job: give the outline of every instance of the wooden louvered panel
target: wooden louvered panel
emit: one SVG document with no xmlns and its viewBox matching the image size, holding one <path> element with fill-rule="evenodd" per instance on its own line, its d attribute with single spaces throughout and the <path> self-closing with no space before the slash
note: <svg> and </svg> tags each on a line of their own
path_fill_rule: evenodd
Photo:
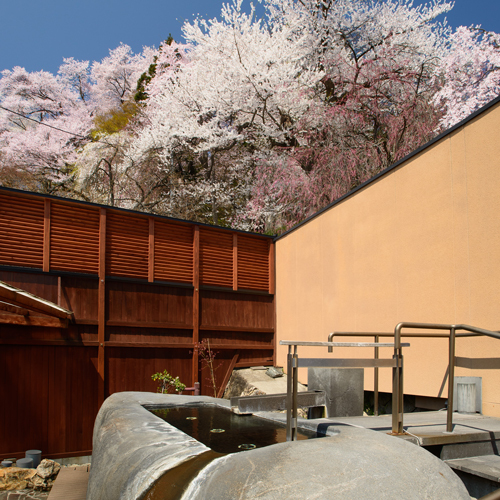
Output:
<svg viewBox="0 0 500 500">
<path fill-rule="evenodd" d="M 79 206 L 78 207 L 57 203 L 51 203 L 51 209 L 50 268 L 53 269 L 97 274 L 98 270 L 99 244 L 99 211 L 89 209 Z"/>
<path fill-rule="evenodd" d="M 238 288 L 260 290 L 268 290 L 269 286 L 269 244 L 267 240 L 262 238 L 254 238 L 238 235 Z"/>
<path fill-rule="evenodd" d="M 201 228 L 200 231 L 200 283 L 206 285 L 233 287 L 233 233 L 209 230 Z"/>
<path fill-rule="evenodd" d="M 166 223 L 155 220 L 154 226 L 155 246 L 155 255 L 154 259 L 155 267 L 155 280 L 160 280 L 178 282 L 192 283 L 193 277 L 193 227 Z"/>
<path fill-rule="evenodd" d="M 3 265 L 42 268 L 43 264 L 44 205 L 44 200 L 10 196 L 0 193 L 0 264 Z"/>
<path fill-rule="evenodd" d="M 149 231 L 149 223 L 147 219 L 140 217 L 127 216 L 108 212 L 106 226 L 106 274 L 112 276 L 121 276 L 147 279 L 148 275 Z"/>
</svg>

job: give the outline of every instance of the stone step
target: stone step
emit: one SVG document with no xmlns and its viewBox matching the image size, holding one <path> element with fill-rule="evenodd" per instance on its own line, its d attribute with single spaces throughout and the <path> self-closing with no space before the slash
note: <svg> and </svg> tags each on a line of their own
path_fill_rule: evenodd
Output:
<svg viewBox="0 0 500 500">
<path fill-rule="evenodd" d="M 479 456 L 449 460 L 445 460 L 445 463 L 452 468 L 464 472 L 487 479 L 494 482 L 500 483 L 500 456 L 496 455 L 487 455 L 483 456 Z"/>
</svg>

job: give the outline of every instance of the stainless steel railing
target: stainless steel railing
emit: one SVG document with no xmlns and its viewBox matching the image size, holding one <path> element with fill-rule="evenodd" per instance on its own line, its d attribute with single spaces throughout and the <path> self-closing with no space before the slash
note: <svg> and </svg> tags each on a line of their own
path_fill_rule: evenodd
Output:
<svg viewBox="0 0 500 500">
<path fill-rule="evenodd" d="M 287 412 L 286 435 L 288 441 L 297 439 L 297 405 L 298 383 L 298 367 L 376 367 L 377 369 L 381 367 L 393 367 L 394 381 L 402 387 L 402 366 L 403 362 L 402 351 L 402 347 L 409 347 L 410 344 L 397 343 L 379 343 L 353 342 L 338 342 L 290 341 L 280 341 L 280 345 L 288 345 L 287 370 L 287 397 L 286 402 Z M 299 358 L 297 351 L 298 346 L 304 346 L 309 347 L 316 346 L 332 348 L 337 347 L 394 347 L 398 354 L 394 355 L 392 359 L 382 359 L 360 358 L 349 359 L 343 358 L 339 359 L 331 358 Z"/>
<path fill-rule="evenodd" d="M 375 342 L 375 359 L 378 359 L 378 348 L 383 344 L 379 344 L 380 337 L 387 337 L 394 338 L 394 357 L 401 358 L 401 364 L 393 368 L 393 396 L 392 432 L 396 434 L 403 434 L 403 375 L 401 349 L 401 338 L 449 338 L 448 349 L 449 363 L 448 386 L 447 432 L 453 432 L 453 398 L 455 362 L 455 354 L 456 338 L 484 335 L 493 338 L 500 339 L 500 333 L 464 324 L 445 324 L 402 322 L 395 326 L 395 333 L 373 332 L 334 332 L 328 335 L 328 341 L 332 343 L 333 337 L 374 337 Z M 402 333 L 402 329 L 443 330 L 448 330 L 449 334 L 427 333 Z M 374 391 L 375 414 L 378 415 L 378 367 L 375 366 Z M 456 333 L 461 330 L 469 333 Z"/>
</svg>

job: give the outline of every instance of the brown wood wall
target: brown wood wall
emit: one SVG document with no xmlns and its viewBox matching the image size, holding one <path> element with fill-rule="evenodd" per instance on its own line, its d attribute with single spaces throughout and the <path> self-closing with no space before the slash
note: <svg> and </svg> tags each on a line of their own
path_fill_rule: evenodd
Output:
<svg viewBox="0 0 500 500">
<path fill-rule="evenodd" d="M 274 359 L 274 248 L 270 238 L 81 203 L 0 189 L 0 279 L 73 311 L 76 319 L 68 329 L 0 324 L 0 396 L 6 411 L 0 412 L 0 457 L 22 457 L 26 449 L 39 448 L 45 456 L 60 457 L 91 453 L 93 421 L 105 397 L 117 391 L 156 391 L 156 384 L 151 379 L 152 374 L 165 369 L 189 386 L 200 380 L 203 394 L 213 394 L 207 371 L 197 354 L 195 343 L 207 339 L 216 354 L 216 374 L 219 394 L 233 367 L 272 364 Z"/>
</svg>

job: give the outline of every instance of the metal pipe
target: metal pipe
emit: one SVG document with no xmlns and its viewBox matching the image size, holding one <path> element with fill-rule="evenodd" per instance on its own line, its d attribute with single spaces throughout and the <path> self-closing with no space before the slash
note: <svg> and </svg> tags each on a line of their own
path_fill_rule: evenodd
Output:
<svg viewBox="0 0 500 500">
<path fill-rule="evenodd" d="M 200 394 L 200 382 L 195 382 L 193 387 L 186 387 L 183 392 L 186 391 L 193 391 L 194 394 L 192 395 L 197 396 L 201 395 Z"/>
<path fill-rule="evenodd" d="M 450 433 L 453 431 L 453 416 L 454 380 L 455 358 L 455 327 L 450 328 L 449 343 L 449 366 L 448 389 L 448 397 L 447 420 L 447 424 L 446 431 Z"/>
<path fill-rule="evenodd" d="M 298 396 L 297 398 L 298 390 L 298 363 L 297 346 L 294 346 L 293 363 L 293 398 L 292 421 L 292 433 L 291 440 L 296 442 L 297 438 L 297 420 L 298 416 L 297 414 Z"/>
<path fill-rule="evenodd" d="M 333 342 L 333 338 L 335 334 L 335 332 L 333 332 L 328 335 L 328 342 Z M 328 347 L 328 352 L 331 353 L 333 352 L 333 347 L 331 346 Z"/>
<path fill-rule="evenodd" d="M 462 325 L 450 325 L 454 327 L 455 327 L 456 330 L 465 330 L 473 333 L 477 333 L 483 335 L 498 339 L 500 340 L 500 332 L 483 329 L 475 327 L 469 325 L 465 325 L 461 324 Z"/>
<path fill-rule="evenodd" d="M 404 362 L 402 353 L 400 348 L 399 365 L 399 397 L 398 420 L 399 424 L 398 429 L 398 434 L 404 434 L 404 426 L 403 422 L 404 414 L 404 397 L 403 380 L 404 376 L 403 363 Z"/>
<path fill-rule="evenodd" d="M 372 337 L 375 335 L 382 337 L 386 337 L 393 338 L 395 333 L 369 332 L 334 332 L 331 336 L 346 337 L 356 336 L 363 337 Z M 423 338 L 448 338 L 448 334 L 430 333 L 401 333 L 401 337 L 416 338 L 422 337 Z M 475 336 L 480 335 L 475 333 L 471 333 L 467 334 L 457 334 L 457 336 Z"/>
<path fill-rule="evenodd" d="M 392 433 L 397 435 L 398 431 L 398 414 L 397 414 L 399 406 L 399 389 L 398 385 L 399 381 L 398 372 L 398 357 L 394 353 L 393 358 L 395 361 L 395 365 L 393 369 L 392 406 Z"/>
<path fill-rule="evenodd" d="M 402 399 L 404 398 L 404 394 L 402 386 L 401 345 L 401 330 L 405 323 L 400 323 L 395 327 L 394 338 L 394 353 L 393 358 L 395 359 L 396 365 L 393 369 L 393 380 L 392 409 L 392 432 L 396 434 L 403 434 L 403 404 Z"/>
<path fill-rule="evenodd" d="M 292 376 L 293 378 L 292 369 L 292 355 L 291 350 L 292 348 L 289 344 L 288 348 L 287 363 L 287 390 L 286 413 L 286 440 L 291 441 L 292 434 L 291 430 L 292 418 Z"/>
<path fill-rule="evenodd" d="M 377 416 L 379 415 L 379 368 L 375 366 L 374 371 L 374 415 Z M 379 347 L 375 347 L 374 350 L 375 359 L 379 359 Z M 374 339 L 375 343 L 379 343 L 379 336 L 375 334 Z"/>
</svg>

